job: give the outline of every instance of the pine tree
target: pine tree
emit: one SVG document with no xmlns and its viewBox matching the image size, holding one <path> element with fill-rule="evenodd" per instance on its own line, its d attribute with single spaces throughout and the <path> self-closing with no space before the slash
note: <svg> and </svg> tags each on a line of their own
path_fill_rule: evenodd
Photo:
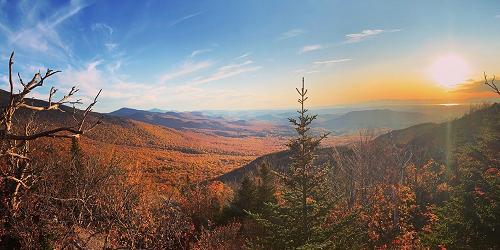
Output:
<svg viewBox="0 0 500 250">
<path fill-rule="evenodd" d="M 263 162 L 258 170 L 258 175 L 257 173 L 258 181 L 256 191 L 256 205 L 255 212 L 264 213 L 266 207 L 266 203 L 276 203 L 275 191 L 276 192 L 275 186 L 275 182 L 274 184 L 275 179 L 268 163 L 267 162 Z"/>
<path fill-rule="evenodd" d="M 474 136 L 474 140 L 467 144 L 460 146 L 453 155 L 455 164 L 451 166 L 457 172 L 455 180 L 457 184 L 453 186 L 449 199 L 442 204 L 435 204 L 432 210 L 438 219 L 432 224 L 432 231 L 423 237 L 425 243 L 433 247 L 440 245 L 452 249 L 460 248 L 467 249 L 496 249 L 500 244 L 500 239 L 497 232 L 500 227 L 500 159 L 497 154 L 500 150 L 500 118 L 500 107 L 497 103 L 490 108 L 493 115 L 489 116 L 484 116 L 477 122 L 480 133 Z"/>
<path fill-rule="evenodd" d="M 256 197 L 256 187 L 253 179 L 249 175 L 245 175 L 234 199 L 232 205 L 234 216 L 239 217 L 246 216 L 246 211 L 255 211 Z"/>
<path fill-rule="evenodd" d="M 282 202 L 276 203 L 268 203 L 269 215 L 263 214 L 252 214 L 259 224 L 264 227 L 266 233 L 258 242 L 258 247 L 276 249 L 295 249 L 299 248 L 320 249 L 331 247 L 330 236 L 332 227 L 325 226 L 326 217 L 332 205 L 328 196 L 329 192 L 327 182 L 328 165 L 314 165 L 315 151 L 319 146 L 321 141 L 329 134 L 324 134 L 318 137 L 312 136 L 309 130 L 312 122 L 316 119 L 316 115 L 310 116 L 304 106 L 307 99 L 307 91 L 304 87 L 304 79 L 302 79 L 302 88 L 297 90 L 300 96 L 299 102 L 301 106 L 298 119 L 290 118 L 290 123 L 294 126 L 298 136 L 288 143 L 291 163 L 288 171 L 278 175 L 283 183 L 281 194 Z"/>
</svg>

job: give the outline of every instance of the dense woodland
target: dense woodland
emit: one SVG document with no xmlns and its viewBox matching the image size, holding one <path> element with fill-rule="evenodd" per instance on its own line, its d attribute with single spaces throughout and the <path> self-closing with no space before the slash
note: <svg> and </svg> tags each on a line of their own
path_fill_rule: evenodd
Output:
<svg viewBox="0 0 500 250">
<path fill-rule="evenodd" d="M 466 116 L 441 124 L 420 125 L 374 137 L 367 131 L 357 141 L 346 146 L 323 148 L 321 143 L 329 134 L 316 135 L 309 131 L 316 117 L 306 109 L 307 91 L 303 86 L 298 90 L 300 108 L 298 117 L 289 120 L 297 135 L 288 142 L 286 151 L 260 158 L 248 169 L 231 178 L 200 181 L 184 176 L 174 192 L 163 191 L 141 173 L 124 167 L 125 161 L 120 157 L 102 157 L 113 152 L 90 153 L 82 149 L 80 141 L 102 123 L 99 119 L 89 118 L 93 107 L 98 104 L 98 95 L 85 110 L 64 108 L 80 103 L 73 98 L 79 90 L 75 87 L 60 100 L 54 100 L 55 88 L 50 89 L 48 102 L 43 105 L 28 100 L 27 96 L 58 71 L 49 70 L 44 74 L 37 73 L 27 83 L 20 77 L 14 81 L 12 53 L 9 64 L 9 95 L 2 108 L 0 120 L 0 249 L 368 249 L 497 249 L 500 244 L 498 233 L 500 221 L 500 104 L 494 104 L 473 108 Z M 53 128 L 40 126 L 37 122 L 37 113 L 72 111 L 73 123 Z M 59 157 L 40 157 L 40 154 L 53 154 L 49 148 L 36 148 L 40 140 L 67 140 L 71 146 L 70 150 Z M 486 84 L 500 95 L 495 83 L 486 79 Z M 19 93 L 14 91 L 16 85 L 22 86 Z"/>
</svg>

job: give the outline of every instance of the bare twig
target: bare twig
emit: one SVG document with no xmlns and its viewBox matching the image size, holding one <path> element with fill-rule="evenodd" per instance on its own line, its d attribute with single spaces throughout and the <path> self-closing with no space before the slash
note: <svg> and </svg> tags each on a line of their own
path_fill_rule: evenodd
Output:
<svg viewBox="0 0 500 250">
<path fill-rule="evenodd" d="M 487 75 L 488 74 L 484 73 L 485 84 L 491 88 L 493 92 L 494 92 L 500 95 L 500 90 L 496 85 L 494 82 L 495 82 L 495 76 L 490 80 L 488 80 Z"/>
<path fill-rule="evenodd" d="M 24 188 L 29 189 L 29 186 L 23 181 L 13 176 L 6 176 L 3 178 L 10 180 L 11 180 L 23 186 Z"/>
<path fill-rule="evenodd" d="M 14 84 L 12 74 L 12 70 L 14 62 L 13 63 L 14 52 L 12 52 L 9 59 L 9 78 L 10 94 L 10 98 L 12 102 L 14 88 Z"/>
<path fill-rule="evenodd" d="M 26 181 L 29 180 L 31 184 L 35 181 L 36 176 L 32 174 L 33 172 L 28 155 L 29 151 L 29 141 L 44 137 L 55 138 L 78 138 L 83 134 L 91 130 L 101 123 L 99 119 L 87 128 L 84 128 L 87 119 L 97 101 L 102 90 L 96 95 L 92 103 L 88 105 L 86 109 L 82 111 L 80 120 L 76 118 L 76 104 L 81 104 L 81 98 L 75 101 L 70 99 L 79 91 L 76 87 L 72 87 L 67 94 L 57 101 L 54 100 L 58 90 L 53 87 L 50 88 L 47 104 L 39 105 L 34 102 L 30 103 L 26 102 L 28 95 L 36 88 L 42 86 L 47 79 L 60 72 L 49 69 L 43 75 L 39 72 L 34 74 L 32 78 L 29 82 L 24 82 L 20 74 L 17 74 L 22 88 L 18 93 L 14 93 L 13 67 L 14 61 L 14 52 L 12 52 L 9 61 L 9 84 L 10 90 L 8 103 L 0 112 L 0 154 L 1 160 L 7 164 L 6 168 L 1 168 L 1 174 L 0 178 L 16 182 L 15 186 L 9 185 L 3 185 L 0 191 L 2 194 L 7 195 L 9 202 L 9 209 L 12 215 L 16 215 L 22 196 L 21 191 L 31 189 Z M 15 113 L 22 108 L 36 111 L 57 110 L 63 113 L 62 105 L 69 104 L 73 106 L 73 114 L 74 124 L 66 124 L 62 126 L 44 130 L 37 132 L 37 128 L 33 118 L 33 112 L 30 120 L 28 120 L 24 129 L 14 128 L 18 123 L 13 122 Z M 85 202 L 82 200 L 85 207 Z"/>
</svg>

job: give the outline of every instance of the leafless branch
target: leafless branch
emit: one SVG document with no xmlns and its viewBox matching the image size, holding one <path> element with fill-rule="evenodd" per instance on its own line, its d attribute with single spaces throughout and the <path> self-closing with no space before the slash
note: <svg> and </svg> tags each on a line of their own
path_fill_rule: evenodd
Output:
<svg viewBox="0 0 500 250">
<path fill-rule="evenodd" d="M 18 154 L 13 152 L 6 152 L 5 154 L 9 155 L 13 157 L 22 159 L 27 160 L 29 160 L 29 158 L 23 155 Z"/>
<path fill-rule="evenodd" d="M 484 77 L 485 81 L 484 85 L 485 84 L 491 88 L 493 92 L 494 92 L 500 95 L 500 90 L 496 85 L 494 82 L 495 82 L 495 76 L 490 80 L 488 80 L 487 75 L 484 71 Z"/>
<path fill-rule="evenodd" d="M 10 95 L 10 100 L 8 106 L 5 108 L 4 113 L 0 119 L 0 125 L 3 125 L 3 130 L 0 130 L 0 138 L 8 140 L 16 140 L 27 141 L 42 137 L 54 137 L 71 138 L 78 137 L 85 132 L 84 127 L 85 122 L 92 109 L 97 102 L 97 100 L 102 90 L 98 92 L 93 101 L 83 112 L 81 119 L 76 119 L 75 115 L 76 113 L 74 106 L 76 104 L 81 104 L 81 99 L 74 101 L 69 100 L 79 91 L 76 87 L 72 87 L 68 94 L 64 95 L 59 101 L 54 101 L 54 95 L 58 92 L 56 88 L 52 87 L 49 92 L 48 103 L 46 106 L 39 106 L 31 104 L 27 104 L 25 101 L 27 95 L 34 89 L 43 85 L 44 81 L 55 74 L 61 72 L 48 69 L 43 76 L 40 72 L 36 73 L 28 83 L 24 83 L 19 73 L 18 76 L 23 89 L 20 93 L 14 95 L 14 82 L 12 78 L 14 52 L 12 52 L 9 61 L 9 73 Z M 15 112 L 20 108 L 24 108 L 37 111 L 56 110 L 63 111 L 60 106 L 66 104 L 72 104 L 74 109 L 73 119 L 78 123 L 72 126 L 61 127 L 29 135 L 26 133 L 22 135 L 14 134 L 11 132 L 12 122 L 12 118 Z M 87 131 L 96 127 L 100 123 L 100 119 L 87 129 Z"/>
<path fill-rule="evenodd" d="M 23 181 L 15 177 L 11 176 L 6 176 L 3 178 L 14 181 L 18 183 L 24 187 L 24 188 L 29 189 L 29 186 Z"/>
<path fill-rule="evenodd" d="M 11 102 L 13 97 L 14 84 L 12 74 L 13 63 L 14 52 L 12 52 L 9 59 L 9 80 L 10 92 L 10 96 Z"/>
</svg>

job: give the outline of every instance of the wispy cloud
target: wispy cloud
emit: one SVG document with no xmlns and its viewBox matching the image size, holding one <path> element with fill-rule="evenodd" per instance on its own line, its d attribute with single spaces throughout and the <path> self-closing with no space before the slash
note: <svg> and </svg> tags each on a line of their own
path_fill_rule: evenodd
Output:
<svg viewBox="0 0 500 250">
<path fill-rule="evenodd" d="M 195 50 L 191 53 L 190 57 L 192 58 L 196 56 L 204 53 L 210 52 L 213 50 L 211 49 L 198 49 L 200 50 Z"/>
<path fill-rule="evenodd" d="M 236 60 L 240 60 L 248 57 L 252 54 L 250 52 L 246 52 L 248 53 L 245 53 L 233 59 L 235 59 Z"/>
<path fill-rule="evenodd" d="M 111 51 L 115 49 L 116 47 L 117 49 L 118 44 L 116 43 L 106 43 L 104 44 L 105 46 L 108 50 L 109 51 Z"/>
<path fill-rule="evenodd" d="M 479 94 L 485 94 L 489 93 L 493 94 L 493 93 L 489 87 L 485 84 L 484 85 L 484 80 L 480 79 L 468 79 L 467 81 L 462 84 L 458 85 L 456 89 L 452 90 L 452 92 L 458 93 Z"/>
<path fill-rule="evenodd" d="M 374 37 L 383 33 L 389 33 L 402 31 L 399 29 L 384 30 L 382 29 L 367 29 L 358 33 L 354 33 L 345 35 L 345 42 L 348 43 L 353 43 L 360 42 L 369 38 Z"/>
<path fill-rule="evenodd" d="M 301 54 L 317 50 L 323 49 L 323 46 L 318 44 L 314 44 L 316 45 L 308 45 L 303 47 L 299 52 L 299 54 Z"/>
<path fill-rule="evenodd" d="M 72 5 L 68 10 L 64 11 L 59 11 L 61 12 L 57 13 L 54 19 L 51 23 L 52 26 L 54 27 L 65 21 L 67 19 L 73 16 L 79 12 L 84 8 L 87 7 L 78 3 L 80 1 L 72 1 L 71 5 Z M 76 4 L 72 3 L 74 2 L 78 2 Z M 62 15 L 58 13 L 62 13 L 64 13 Z"/>
<path fill-rule="evenodd" d="M 118 60 L 112 63 L 107 66 L 109 71 L 110 71 L 111 74 L 115 74 L 115 72 L 119 70 L 122 66 L 123 62 L 122 60 Z"/>
<path fill-rule="evenodd" d="M 10 30 L 7 26 L 1 23 L 0 24 L 0 32 L 5 34 L 7 35 L 11 35 L 12 32 Z"/>
<path fill-rule="evenodd" d="M 500 19 L 500 14 L 496 15 L 495 14 L 495 18 Z"/>
<path fill-rule="evenodd" d="M 98 91 L 103 88 L 100 102 L 99 111 L 106 112 L 125 106 L 129 106 L 137 108 L 150 108 L 154 107 L 167 108 L 184 108 L 201 109 L 207 107 L 207 99 L 214 96 L 218 97 L 216 101 L 209 104 L 219 107 L 230 104 L 236 104 L 249 98 L 249 93 L 243 93 L 238 90 L 213 88 L 201 84 L 232 77 L 244 73 L 258 70 L 260 67 L 250 60 L 239 63 L 224 65 L 207 72 L 206 76 L 200 77 L 190 76 L 212 65 L 212 61 L 195 62 L 185 61 L 178 67 L 167 73 L 156 82 L 152 83 L 137 82 L 129 79 L 125 76 L 118 75 L 115 71 L 121 67 L 121 61 L 111 62 L 100 59 L 88 61 L 81 67 L 74 67 L 68 66 L 62 73 L 57 75 L 57 82 L 62 94 L 75 84 L 81 89 L 79 97 L 85 103 L 89 103 Z M 36 93 L 34 97 L 47 98 L 46 93 Z M 176 84 L 161 84 L 161 81 L 174 80 Z M 5 81 L 5 77 L 0 74 L 0 84 Z M 188 79 L 180 78 L 187 75 Z M 164 98 L 167 94 L 171 98 Z"/>
<path fill-rule="evenodd" d="M 216 72 L 206 77 L 202 77 L 196 79 L 191 83 L 196 85 L 210 82 L 227 78 L 238 75 L 243 73 L 255 71 L 261 69 L 261 67 L 259 66 L 253 66 L 253 61 L 249 60 L 239 64 L 231 64 L 223 66 L 218 68 Z"/>
<path fill-rule="evenodd" d="M 211 61 L 204 61 L 200 62 L 195 62 L 197 63 L 190 62 L 186 62 L 184 63 L 178 68 L 161 76 L 160 81 L 161 84 L 166 83 L 166 82 L 179 77 L 188 75 L 190 74 L 209 67 L 213 64 Z"/>
<path fill-rule="evenodd" d="M 86 62 L 83 67 L 68 67 L 62 71 L 62 73 L 56 75 L 56 79 L 61 90 L 57 92 L 65 93 L 75 84 L 80 89 L 79 96 L 84 103 L 89 103 L 101 88 L 104 89 L 100 98 L 100 103 L 107 105 L 106 111 L 111 111 L 109 108 L 121 107 L 123 105 L 131 105 L 136 100 L 147 98 L 153 96 L 152 93 L 155 93 L 155 87 L 149 84 L 140 83 L 127 81 L 127 80 L 114 72 L 121 67 L 121 60 L 114 64 L 105 66 L 105 61 L 99 59 Z M 39 97 L 46 98 L 46 94 L 39 93 Z"/>
<path fill-rule="evenodd" d="M 92 31 L 103 32 L 109 33 L 110 35 L 114 32 L 113 28 L 106 24 L 102 23 L 94 23 L 91 27 L 91 29 Z"/>
<path fill-rule="evenodd" d="M 46 12 L 46 6 L 40 2 L 26 4 L 20 1 L 18 6 L 20 13 L 16 14 L 22 19 L 21 25 L 15 25 L 9 26 L 9 23 L 16 23 L 16 19 L 11 22 L 7 22 L 0 25 L 0 33 L 4 34 L 6 39 L 3 45 L 18 51 L 32 55 L 37 55 L 44 54 L 54 59 L 58 59 L 70 63 L 74 55 L 71 46 L 60 34 L 61 30 L 58 28 L 61 24 L 74 17 L 89 5 L 83 1 L 70 1 L 70 3 L 59 8 L 51 12 Z"/>
<path fill-rule="evenodd" d="M 104 23 L 95 23 L 91 25 L 91 30 L 96 33 L 99 34 L 99 38 L 103 40 L 103 44 L 106 49 L 110 52 L 114 50 L 118 47 L 118 43 L 114 42 L 112 36 L 114 32 L 114 29 L 110 26 Z"/>
<path fill-rule="evenodd" d="M 349 58 L 346 58 L 342 59 L 338 59 L 322 61 L 315 61 L 314 64 L 319 65 L 326 65 L 339 63 L 344 62 L 350 61 L 353 59 Z"/>
<path fill-rule="evenodd" d="M 171 22 L 170 21 L 169 27 L 171 27 L 181 23 L 187 20 L 197 16 L 205 12 L 203 11 L 198 11 L 200 12 L 193 13 L 182 17 L 175 20 Z"/>
<path fill-rule="evenodd" d="M 305 74 L 313 74 L 322 72 L 319 70 L 311 70 L 303 69 L 299 69 L 292 72 L 295 73 L 296 73 L 304 75 Z"/>
<path fill-rule="evenodd" d="M 303 34 L 305 31 L 301 29 L 296 28 L 285 32 L 279 35 L 280 36 L 276 39 L 279 40 L 284 40 L 298 36 Z"/>
<path fill-rule="evenodd" d="M 75 68 L 69 67 L 63 70 L 62 73 L 55 75 L 61 87 L 69 88 L 72 86 L 77 85 L 82 95 L 89 98 L 97 93 L 105 81 L 104 76 L 107 74 L 103 74 L 97 67 L 102 64 L 102 60 L 89 61 L 83 68 Z"/>
<path fill-rule="evenodd" d="M 66 56 L 71 56 L 72 54 L 70 47 L 63 41 L 57 30 L 57 26 L 78 13 L 87 6 L 79 1 L 71 1 L 71 3 L 59 10 L 54 12 L 54 14 L 45 19 L 40 19 L 41 8 L 21 8 L 21 16 L 27 16 L 33 18 L 27 18 L 25 23 L 20 28 L 12 29 L 5 24 L 0 25 L 0 32 L 4 33 L 8 39 L 8 45 L 14 45 L 19 48 L 36 51 L 38 52 L 49 53 L 53 56 L 61 55 L 61 50 L 64 50 Z"/>
<path fill-rule="evenodd" d="M 293 73 L 296 73 L 304 75 L 305 74 L 312 74 L 319 73 L 327 67 L 336 64 L 350 61 L 353 59 L 349 58 L 343 58 L 341 59 L 336 59 L 320 61 L 316 61 L 311 64 L 306 66 L 303 68 L 293 71 Z"/>
</svg>

